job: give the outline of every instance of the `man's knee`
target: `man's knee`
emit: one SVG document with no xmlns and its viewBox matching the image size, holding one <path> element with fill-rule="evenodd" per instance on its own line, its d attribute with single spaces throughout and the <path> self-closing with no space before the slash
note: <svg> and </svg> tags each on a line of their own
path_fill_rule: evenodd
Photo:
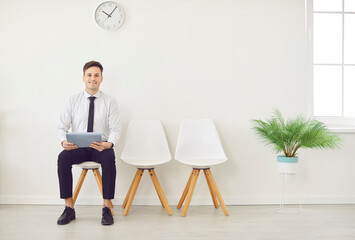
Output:
<svg viewBox="0 0 355 240">
<path fill-rule="evenodd" d="M 115 159 L 115 155 L 113 150 L 111 149 L 107 149 L 109 150 L 105 150 L 101 152 L 100 153 L 101 156 L 99 156 L 103 159 L 111 159 L 109 160 Z"/>
<path fill-rule="evenodd" d="M 71 165 L 71 157 L 69 151 L 66 151 L 64 150 L 58 155 L 58 159 L 57 163 L 58 167 L 62 167 L 66 166 Z"/>
<path fill-rule="evenodd" d="M 109 149 L 109 150 L 102 151 L 100 154 L 100 158 L 102 166 L 103 164 L 106 165 L 115 166 L 115 155 L 113 150 Z"/>
</svg>

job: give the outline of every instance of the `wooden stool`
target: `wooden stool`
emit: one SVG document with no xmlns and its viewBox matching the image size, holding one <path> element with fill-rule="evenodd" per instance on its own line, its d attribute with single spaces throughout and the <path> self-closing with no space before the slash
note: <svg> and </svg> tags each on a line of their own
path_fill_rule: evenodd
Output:
<svg viewBox="0 0 355 240">
<path fill-rule="evenodd" d="M 82 171 L 75 188 L 73 195 L 73 204 L 75 204 L 77 198 L 80 191 L 82 185 L 87 174 L 88 170 L 92 170 L 96 180 L 98 186 L 102 196 L 103 196 L 102 181 L 101 175 L 99 169 L 102 166 L 99 163 L 91 161 L 87 161 L 80 164 L 76 164 L 74 165 L 82 168 Z M 113 205 L 110 199 L 111 205 L 112 206 L 110 209 L 112 214 L 114 214 L 113 209 Z"/>
</svg>

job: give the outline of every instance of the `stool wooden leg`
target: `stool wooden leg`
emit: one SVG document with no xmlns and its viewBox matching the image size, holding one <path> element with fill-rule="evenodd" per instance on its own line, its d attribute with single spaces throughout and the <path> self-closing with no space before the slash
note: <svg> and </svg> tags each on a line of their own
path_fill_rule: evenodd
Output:
<svg viewBox="0 0 355 240">
<path fill-rule="evenodd" d="M 97 169 L 92 169 L 94 175 L 98 186 L 102 196 L 103 196 L 102 178 L 99 170 Z M 113 216 L 114 214 L 112 201 L 110 199 L 110 204 L 111 206 L 110 209 Z"/>
<path fill-rule="evenodd" d="M 198 177 L 200 170 L 201 169 L 194 169 L 193 173 L 193 177 L 192 177 L 189 189 L 187 195 L 186 199 L 181 216 L 186 216 L 193 193 Z"/>
<path fill-rule="evenodd" d="M 137 170 L 134 178 L 133 179 L 129 189 L 127 193 L 124 201 L 122 205 L 122 208 L 125 208 L 127 204 L 128 199 L 133 186 L 134 186 L 135 181 L 139 180 L 138 179 L 139 173 L 139 171 Z"/>
<path fill-rule="evenodd" d="M 139 183 L 142 177 L 144 170 L 145 169 L 138 169 L 137 172 L 138 172 L 138 176 L 136 181 L 134 183 L 130 192 L 129 197 L 127 201 L 127 204 L 124 211 L 123 215 L 126 216 L 127 216 L 132 203 L 136 192 L 139 185 Z"/>
<path fill-rule="evenodd" d="M 210 169 L 206 169 L 206 175 L 210 180 L 211 185 L 213 189 L 216 194 L 218 201 L 219 202 L 224 213 L 224 215 L 228 216 L 229 214 L 227 209 L 220 192 L 215 181 L 211 172 Z"/>
<path fill-rule="evenodd" d="M 96 181 L 102 196 L 103 196 L 102 180 L 101 175 L 98 169 L 92 169 Z"/>
<path fill-rule="evenodd" d="M 185 200 L 187 193 L 189 189 L 192 177 L 193 177 L 194 169 L 193 169 L 191 173 L 187 183 L 184 190 L 179 202 L 177 206 L 178 210 L 179 209 L 182 207 L 183 203 Z"/>
<path fill-rule="evenodd" d="M 82 185 L 86 176 L 88 170 L 86 169 L 82 169 L 82 170 L 81 174 L 79 178 L 73 194 L 73 205 L 75 204 L 77 197 L 80 191 Z"/>
<path fill-rule="evenodd" d="M 162 189 L 158 179 L 155 173 L 154 169 L 150 169 L 148 170 L 151 177 L 153 183 L 158 195 L 163 207 L 165 208 L 168 214 L 168 215 L 172 215 L 172 212 L 165 196 Z"/>
<path fill-rule="evenodd" d="M 214 190 L 211 185 L 209 178 L 207 176 L 207 169 L 204 169 L 204 172 L 205 176 L 210 192 L 215 208 L 219 208 L 218 202 L 217 201 L 216 196 L 214 192 Z"/>
</svg>

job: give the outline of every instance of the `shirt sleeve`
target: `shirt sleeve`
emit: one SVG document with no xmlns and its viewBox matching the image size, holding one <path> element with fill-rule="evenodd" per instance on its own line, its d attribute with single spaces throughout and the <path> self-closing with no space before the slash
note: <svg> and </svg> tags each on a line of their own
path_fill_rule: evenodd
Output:
<svg viewBox="0 0 355 240">
<path fill-rule="evenodd" d="M 108 121 L 109 127 L 109 132 L 110 130 L 107 142 L 111 142 L 115 145 L 117 144 L 120 139 L 121 135 L 121 131 L 122 131 L 120 122 L 119 111 L 117 101 L 113 98 L 110 105 L 109 112 L 109 117 Z"/>
<path fill-rule="evenodd" d="M 72 108 L 71 103 L 69 98 L 66 102 L 64 107 L 60 115 L 59 125 L 58 126 L 57 131 L 58 137 L 61 144 L 64 140 L 68 140 L 66 138 L 66 134 L 70 128 L 70 127 L 72 120 Z"/>
</svg>

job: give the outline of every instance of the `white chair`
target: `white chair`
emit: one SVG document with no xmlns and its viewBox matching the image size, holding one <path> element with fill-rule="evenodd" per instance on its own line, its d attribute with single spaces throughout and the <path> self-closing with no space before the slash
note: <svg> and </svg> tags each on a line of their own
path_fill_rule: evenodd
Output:
<svg viewBox="0 0 355 240">
<path fill-rule="evenodd" d="M 122 206 L 125 209 L 123 215 L 127 216 L 144 171 L 144 170 L 148 170 L 149 173 L 161 203 L 169 215 L 172 215 L 172 212 L 164 194 L 154 170 L 155 166 L 165 163 L 171 160 L 171 156 L 166 137 L 163 127 L 160 121 L 156 120 L 132 120 L 129 124 L 125 139 L 125 144 L 121 156 L 121 160 L 126 163 L 137 167 L 137 171 Z"/>
<path fill-rule="evenodd" d="M 210 192 L 215 208 L 218 208 L 218 201 L 225 215 L 229 215 L 226 207 L 219 190 L 210 170 L 211 166 L 225 162 L 227 158 L 225 154 L 216 128 L 212 120 L 208 119 L 201 119 L 199 120 L 185 120 L 181 123 L 175 155 L 175 159 L 180 162 L 187 165 L 192 166 L 193 169 L 177 207 L 180 210 L 186 198 L 186 201 L 181 215 L 186 216 L 200 170 L 204 171 L 205 176 Z"/>
<path fill-rule="evenodd" d="M 82 171 L 79 178 L 74 191 L 73 194 L 73 203 L 74 205 L 76 201 L 81 188 L 87 174 L 88 170 L 92 170 L 96 180 L 98 186 L 102 196 L 103 195 L 102 182 L 102 180 L 101 175 L 99 169 L 101 166 L 101 164 L 93 161 L 87 161 L 80 164 L 75 164 L 72 166 L 76 166 L 82 168 Z M 112 214 L 114 214 L 112 207 L 111 209 L 110 207 Z M 113 207 L 112 203 L 111 201 L 111 206 Z"/>
</svg>

